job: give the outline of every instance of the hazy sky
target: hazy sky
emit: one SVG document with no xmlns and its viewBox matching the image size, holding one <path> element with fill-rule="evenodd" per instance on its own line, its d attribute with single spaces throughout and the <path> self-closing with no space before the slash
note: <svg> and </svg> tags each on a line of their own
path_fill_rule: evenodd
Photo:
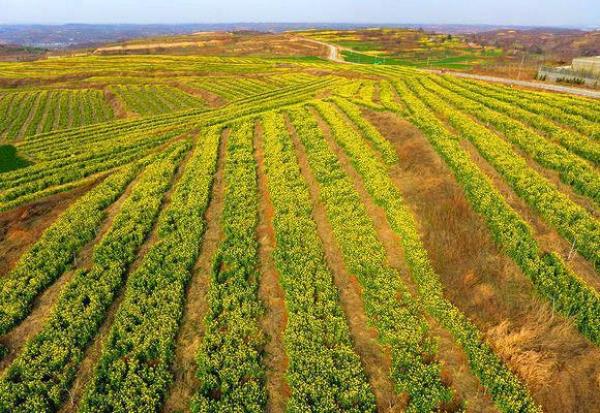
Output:
<svg viewBox="0 0 600 413">
<path fill-rule="evenodd" d="M 60 23 L 73 22 L 96 23 L 193 23 L 244 22 L 346 22 L 369 23 L 465 23 L 532 25 L 569 25 L 600 26 L 600 11 L 599 0 L 0 0 L 0 23 Z"/>
</svg>

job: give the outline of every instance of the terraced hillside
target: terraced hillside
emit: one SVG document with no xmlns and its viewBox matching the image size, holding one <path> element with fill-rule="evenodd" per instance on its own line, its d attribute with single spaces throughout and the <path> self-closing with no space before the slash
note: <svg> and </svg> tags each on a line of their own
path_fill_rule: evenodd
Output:
<svg viewBox="0 0 600 413">
<path fill-rule="evenodd" d="M 590 412 L 600 412 L 600 172 L 600 103 L 589 99 L 517 89 L 432 74 L 401 66 L 347 65 L 315 60 L 176 56 L 89 56 L 0 65 L 0 140 L 3 166 L 0 186 L 0 412 Z"/>
</svg>

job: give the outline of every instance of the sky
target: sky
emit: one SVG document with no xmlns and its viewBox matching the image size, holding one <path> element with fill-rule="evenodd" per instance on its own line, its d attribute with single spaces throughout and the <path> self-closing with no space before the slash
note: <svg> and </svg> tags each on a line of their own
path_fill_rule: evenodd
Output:
<svg viewBox="0 0 600 413">
<path fill-rule="evenodd" d="M 316 23 L 333 22 L 364 23 L 483 24 L 600 27 L 600 7 L 597 0 L 0 0 L 0 24 L 25 23 L 221 23 L 244 22 L 312 22 Z"/>
</svg>

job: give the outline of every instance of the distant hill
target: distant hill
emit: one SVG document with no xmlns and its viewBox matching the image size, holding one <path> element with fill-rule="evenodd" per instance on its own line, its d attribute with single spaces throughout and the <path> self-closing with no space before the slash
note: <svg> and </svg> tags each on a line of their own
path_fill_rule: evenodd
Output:
<svg viewBox="0 0 600 413">
<path fill-rule="evenodd" d="M 112 25 L 69 24 L 65 25 L 0 25 L 0 43 L 60 49 L 87 44 L 99 44 L 134 38 L 151 36 L 184 34 L 193 32 L 199 29 L 199 25 L 179 25 L 175 26 L 161 25 L 130 25 L 126 24 Z"/>
<path fill-rule="evenodd" d="M 241 23 L 203 24 L 156 24 L 150 25 L 128 24 L 76 24 L 54 25 L 0 25 L 0 44 L 25 45 L 53 49 L 61 49 L 86 45 L 96 45 L 145 37 L 187 34 L 206 31 L 232 31 L 247 30 L 265 32 L 278 32 L 294 30 L 315 29 L 356 29 L 374 27 L 405 28 L 420 28 L 427 31 L 433 31 L 443 33 L 474 33 L 487 32 L 502 28 L 506 30 L 506 26 L 445 24 L 380 24 L 326 23 Z M 515 27 L 515 29 L 528 29 L 528 27 Z"/>
<path fill-rule="evenodd" d="M 588 31 L 569 29 L 548 29 L 538 28 L 525 30 L 502 29 L 472 34 L 467 37 L 474 43 L 501 48 L 510 53 L 521 53 L 526 52 L 532 54 L 543 55 L 547 58 L 561 62 L 568 62 L 578 56 L 593 56 L 600 55 L 600 30 Z"/>
<path fill-rule="evenodd" d="M 46 50 L 41 48 L 29 47 L 14 46 L 10 45 L 4 45 L 0 44 L 0 61 L 29 61 L 38 59 L 46 55 Z"/>
<path fill-rule="evenodd" d="M 199 32 L 225 31 L 229 32 L 244 30 L 266 32 L 278 32 L 311 28 L 316 26 L 314 24 L 304 23 L 287 24 L 283 23 L 229 23 L 225 24 L 161 24 L 146 25 L 130 24 L 111 24 L 107 25 L 87 24 L 41 25 L 0 25 L 0 44 L 24 45 L 54 49 L 63 49 L 73 47 L 80 47 L 84 45 L 98 45 L 146 37 L 169 36 L 188 34 Z M 342 24 L 323 25 L 337 29 L 356 27 L 356 25 Z"/>
<path fill-rule="evenodd" d="M 230 32 L 221 31 L 217 32 L 196 32 L 192 34 L 169 36 L 146 37 L 132 40 L 105 44 L 91 49 L 94 54 L 109 55 L 136 54 L 214 56 L 246 56 L 263 57 L 288 56 L 326 58 L 328 50 L 326 47 L 298 37 L 294 32 L 261 32 L 245 30 Z M 77 55 L 81 50 L 74 49 Z"/>
</svg>

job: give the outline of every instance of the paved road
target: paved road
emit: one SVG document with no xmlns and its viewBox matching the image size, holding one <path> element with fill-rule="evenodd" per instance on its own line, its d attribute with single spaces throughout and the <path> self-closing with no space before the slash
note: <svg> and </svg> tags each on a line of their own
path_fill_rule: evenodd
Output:
<svg viewBox="0 0 600 413">
<path fill-rule="evenodd" d="M 545 90 L 560 92 L 595 98 L 600 98 L 600 91 L 571 87 L 553 84 L 530 81 L 525 81 L 513 79 L 481 75 L 459 72 L 445 72 L 438 70 L 427 70 L 430 72 L 441 74 L 442 73 L 458 77 L 480 80 L 499 83 L 514 85 Z"/>
</svg>

